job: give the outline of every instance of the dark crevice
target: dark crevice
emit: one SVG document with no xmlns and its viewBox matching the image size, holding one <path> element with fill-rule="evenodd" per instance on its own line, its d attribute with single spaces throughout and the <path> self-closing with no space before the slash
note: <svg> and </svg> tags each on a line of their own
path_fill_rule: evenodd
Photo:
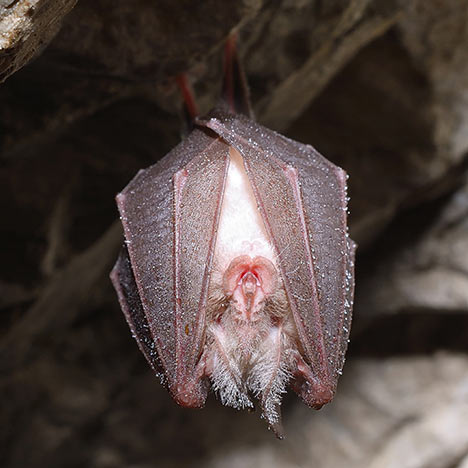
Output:
<svg viewBox="0 0 468 468">
<path fill-rule="evenodd" d="M 373 318 L 366 326 L 361 328 L 357 336 L 351 335 L 351 340 L 349 348 L 349 356 L 356 357 L 368 356 L 373 357 L 380 357 L 418 355 L 429 355 L 441 350 L 455 352 L 468 353 L 468 314 L 462 310 L 458 313 L 451 311 L 436 313 L 429 313 L 425 311 L 404 311 L 400 314 Z"/>
</svg>

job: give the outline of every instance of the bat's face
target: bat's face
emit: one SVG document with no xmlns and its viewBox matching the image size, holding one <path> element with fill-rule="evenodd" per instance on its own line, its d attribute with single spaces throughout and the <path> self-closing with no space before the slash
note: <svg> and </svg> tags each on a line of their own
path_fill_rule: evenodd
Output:
<svg viewBox="0 0 468 468">
<path fill-rule="evenodd" d="M 279 409 L 281 397 L 289 384 L 310 407 L 318 408 L 332 399 L 343 364 L 350 328 L 354 280 L 354 244 L 347 234 L 346 174 L 310 147 L 287 139 L 242 116 L 218 110 L 204 120 L 199 120 L 197 128 L 160 162 L 138 174 L 117 198 L 125 233 L 125 246 L 111 276 L 129 325 L 142 351 L 154 369 L 161 372 L 174 399 L 184 407 L 203 407 L 210 384 L 224 404 L 239 408 L 251 407 L 258 400 L 271 427 L 280 435 Z"/>
<path fill-rule="evenodd" d="M 273 426 L 278 420 L 277 406 L 293 371 L 293 358 L 297 339 L 282 280 L 279 272 L 274 248 L 258 208 L 256 200 L 240 154 L 235 148 L 229 147 L 229 164 L 221 208 L 207 307 L 206 371 L 224 404 L 235 407 L 253 407 L 250 394 L 260 399 L 267 419 Z"/>
</svg>

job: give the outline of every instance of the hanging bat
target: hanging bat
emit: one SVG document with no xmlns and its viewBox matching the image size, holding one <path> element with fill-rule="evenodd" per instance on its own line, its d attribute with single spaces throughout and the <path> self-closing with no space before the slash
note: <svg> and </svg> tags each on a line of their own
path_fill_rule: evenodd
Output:
<svg viewBox="0 0 468 468">
<path fill-rule="evenodd" d="M 193 131 L 176 147 L 155 165 L 140 171 L 116 198 L 124 229 L 125 243 L 111 275 L 123 312 L 142 352 L 155 372 L 161 375 L 175 401 L 185 407 L 203 407 L 211 384 L 223 404 L 239 409 L 253 407 L 256 400 L 260 403 L 263 416 L 277 436 L 281 437 L 280 408 L 281 398 L 290 384 L 307 405 L 317 409 L 332 400 L 343 365 L 349 336 L 353 300 L 355 243 L 348 236 L 347 217 L 346 173 L 318 153 L 313 147 L 293 141 L 262 126 L 237 110 L 249 114 L 248 96 L 243 75 L 235 53 L 228 47 L 224 96 L 228 104 L 195 121 Z"/>
</svg>

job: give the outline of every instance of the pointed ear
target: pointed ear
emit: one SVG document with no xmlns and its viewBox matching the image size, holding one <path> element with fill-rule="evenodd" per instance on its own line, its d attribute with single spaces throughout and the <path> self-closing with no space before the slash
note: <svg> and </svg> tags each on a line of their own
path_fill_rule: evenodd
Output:
<svg viewBox="0 0 468 468">
<path fill-rule="evenodd" d="M 236 34 L 232 33 L 228 38 L 225 45 L 224 70 L 224 74 L 222 96 L 223 107 L 227 107 L 228 110 L 233 113 L 240 113 L 245 115 L 252 119 L 254 118 L 252 107 L 250 101 L 250 95 L 243 67 L 237 52 L 236 41 Z"/>
</svg>

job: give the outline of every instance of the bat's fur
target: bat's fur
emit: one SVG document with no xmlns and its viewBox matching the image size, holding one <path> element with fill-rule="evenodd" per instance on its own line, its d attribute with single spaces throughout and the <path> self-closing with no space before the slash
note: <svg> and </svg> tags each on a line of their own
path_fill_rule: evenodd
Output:
<svg viewBox="0 0 468 468">
<path fill-rule="evenodd" d="M 224 293 L 221 284 L 214 283 L 210 291 L 208 307 L 206 352 L 208 373 L 214 389 L 218 394 L 222 403 L 239 409 L 254 406 L 251 399 L 251 394 L 260 401 L 264 416 L 271 426 L 277 424 L 280 419 L 279 409 L 282 396 L 294 370 L 294 358 L 296 350 L 297 334 L 289 309 L 286 295 L 282 287 L 278 288 L 274 295 L 268 298 L 255 321 L 246 321 L 234 310 L 235 306 Z"/>
</svg>

